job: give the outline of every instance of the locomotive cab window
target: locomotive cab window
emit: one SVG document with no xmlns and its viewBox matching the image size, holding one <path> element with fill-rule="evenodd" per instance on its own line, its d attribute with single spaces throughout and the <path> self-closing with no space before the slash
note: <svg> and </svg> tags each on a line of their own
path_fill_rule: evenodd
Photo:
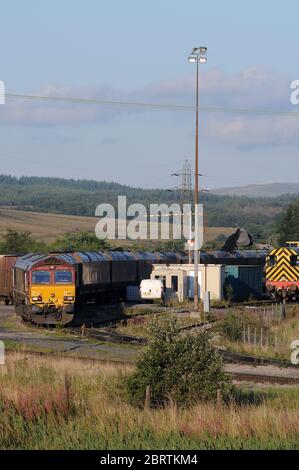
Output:
<svg viewBox="0 0 299 470">
<path fill-rule="evenodd" d="M 54 282 L 58 284 L 71 284 L 72 282 L 72 272 L 70 271 L 57 270 L 54 274 Z"/>
<path fill-rule="evenodd" d="M 274 255 L 273 255 L 269 256 L 269 258 L 268 265 L 271 266 L 275 266 L 276 264 L 276 256 Z"/>
<path fill-rule="evenodd" d="M 33 271 L 32 274 L 32 284 L 36 285 L 41 284 L 50 284 L 51 273 L 48 271 Z"/>
<path fill-rule="evenodd" d="M 298 266 L 299 264 L 298 256 L 296 255 L 292 255 L 290 258 L 290 265 L 293 266 Z"/>
</svg>

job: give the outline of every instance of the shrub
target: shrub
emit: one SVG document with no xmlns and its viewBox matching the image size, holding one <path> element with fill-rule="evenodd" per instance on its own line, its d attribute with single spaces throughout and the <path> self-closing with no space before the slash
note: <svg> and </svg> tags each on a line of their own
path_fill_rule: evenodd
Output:
<svg viewBox="0 0 299 470">
<path fill-rule="evenodd" d="M 170 401 L 180 406 L 190 405 L 203 400 L 212 400 L 216 398 L 218 388 L 224 397 L 230 389 L 230 381 L 224 371 L 222 359 L 219 354 L 210 344 L 210 335 L 208 331 L 182 333 L 180 329 L 180 323 L 176 316 L 172 315 L 155 319 L 150 325 L 150 339 L 149 343 L 137 360 L 136 369 L 134 373 L 127 378 L 127 389 L 130 402 L 139 406 L 143 404 L 147 385 L 151 387 L 152 405 L 160 405 Z"/>
<path fill-rule="evenodd" d="M 224 298 L 230 302 L 233 300 L 233 288 L 230 283 L 225 283 L 224 286 Z"/>
<path fill-rule="evenodd" d="M 96 251 L 100 250 L 109 249 L 109 244 L 106 240 L 102 240 L 98 239 L 94 233 L 82 231 L 73 232 L 64 234 L 57 238 L 57 240 L 50 245 L 50 251 L 74 251 L 78 250 L 87 251 Z"/>
<path fill-rule="evenodd" d="M 0 253 L 5 254 L 22 254 L 34 252 L 40 252 L 45 251 L 46 245 L 42 242 L 37 241 L 32 238 L 30 232 L 18 232 L 14 230 L 9 229 L 6 233 L 1 235 L 0 240 Z"/>
<path fill-rule="evenodd" d="M 240 315 L 236 315 L 232 313 L 233 314 L 229 314 L 219 325 L 219 328 L 220 332 L 223 336 L 231 341 L 239 341 L 242 339 L 243 327 L 243 323 L 241 319 L 240 320 Z"/>
</svg>

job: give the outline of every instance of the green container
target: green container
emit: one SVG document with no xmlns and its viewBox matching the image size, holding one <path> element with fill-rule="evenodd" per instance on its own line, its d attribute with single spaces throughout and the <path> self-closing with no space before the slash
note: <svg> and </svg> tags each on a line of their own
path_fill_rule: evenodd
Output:
<svg viewBox="0 0 299 470">
<path fill-rule="evenodd" d="M 262 266 L 245 266 L 229 265 L 225 267 L 225 284 L 224 288 L 226 296 L 231 298 L 231 300 L 240 301 L 248 300 L 249 298 L 260 299 L 263 293 L 263 285 L 264 275 Z"/>
</svg>

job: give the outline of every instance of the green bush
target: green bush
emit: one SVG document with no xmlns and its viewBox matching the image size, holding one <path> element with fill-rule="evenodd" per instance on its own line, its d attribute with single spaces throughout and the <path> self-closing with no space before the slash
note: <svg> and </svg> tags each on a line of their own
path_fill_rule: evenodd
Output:
<svg viewBox="0 0 299 470">
<path fill-rule="evenodd" d="M 230 302 L 233 300 L 233 296 L 234 292 L 233 293 L 233 288 L 230 283 L 225 283 L 224 286 L 224 298 Z"/>
<path fill-rule="evenodd" d="M 231 341 L 239 341 L 242 339 L 243 329 L 243 322 L 240 318 L 240 315 L 236 315 L 232 313 L 227 316 L 224 320 L 220 322 L 219 326 L 219 330 L 220 332 L 223 336 Z"/>
<path fill-rule="evenodd" d="M 94 233 L 83 231 L 76 231 L 78 232 L 73 232 L 62 235 L 55 240 L 49 247 L 50 251 L 97 251 L 102 250 L 109 249 L 109 244 L 106 240 L 102 240 L 98 239 Z"/>
<path fill-rule="evenodd" d="M 0 254 L 21 254 L 41 252 L 45 251 L 46 247 L 45 243 L 38 241 L 34 240 L 31 236 L 31 232 L 18 232 L 14 230 L 9 229 L 6 233 L 2 234 L 0 238 Z"/>
<path fill-rule="evenodd" d="M 180 323 L 176 316 L 172 315 L 155 319 L 150 325 L 150 342 L 138 359 L 136 370 L 127 380 L 127 390 L 130 402 L 135 405 L 141 406 L 144 402 L 147 385 L 151 387 L 151 394 L 152 404 L 156 406 L 171 402 L 181 406 L 193 405 L 197 402 L 204 400 L 214 400 L 217 395 L 217 390 L 221 389 L 223 398 L 230 390 L 230 381 L 224 371 L 222 359 L 219 354 L 210 344 L 210 336 L 208 331 L 182 333 L 180 329 Z"/>
</svg>

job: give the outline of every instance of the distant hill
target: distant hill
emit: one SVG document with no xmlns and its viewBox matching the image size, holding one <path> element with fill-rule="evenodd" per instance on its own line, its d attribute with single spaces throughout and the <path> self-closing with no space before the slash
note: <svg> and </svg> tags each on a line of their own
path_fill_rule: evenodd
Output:
<svg viewBox="0 0 299 470">
<path fill-rule="evenodd" d="M 236 187 L 223 188 L 219 188 L 211 190 L 212 194 L 225 195 L 245 196 L 252 197 L 275 197 L 287 194 L 299 194 L 299 183 L 272 183 L 268 184 L 260 184 Z"/>
<path fill-rule="evenodd" d="M 23 211 L 76 216 L 93 217 L 97 206 L 102 203 L 110 203 L 117 209 L 118 196 L 127 196 L 127 206 L 133 203 L 141 203 L 149 210 L 150 204 L 165 204 L 180 203 L 180 191 L 169 192 L 162 189 L 150 189 L 136 188 L 111 182 L 88 180 L 80 180 L 44 177 L 24 177 L 18 178 L 7 175 L 0 175 L 0 208 L 16 209 Z M 200 195 L 200 202 L 205 203 L 205 216 L 206 224 L 210 227 L 233 227 L 239 225 L 247 229 L 255 236 L 256 240 L 263 241 L 275 232 L 278 219 L 290 203 L 296 198 L 299 191 L 299 185 L 274 184 L 272 185 L 254 185 L 243 188 L 230 188 L 234 195 L 230 195 L 230 189 L 217 190 L 204 195 Z M 277 196 L 271 196 L 270 188 L 275 189 Z M 251 188 L 251 193 L 246 192 L 246 188 Z M 2 231 L 0 217 L 0 232 Z M 56 224 L 60 226 L 58 218 Z M 279 186 L 280 191 L 275 187 Z M 264 191 L 259 190 L 264 187 Z"/>
<path fill-rule="evenodd" d="M 29 231 L 34 239 L 48 243 L 52 242 L 62 235 L 69 232 L 83 231 L 94 232 L 97 220 L 95 217 L 73 216 L 49 213 L 25 211 L 3 208 L 0 207 L 0 236 L 9 229 L 21 232 Z M 235 229 L 228 227 L 210 227 L 205 230 L 205 238 L 208 242 L 214 240 L 221 236 L 223 238 L 230 236 Z M 111 246 L 115 246 L 130 247 L 135 244 L 135 241 L 125 240 L 117 240 L 110 240 Z M 154 243 L 143 241 L 140 243 L 147 248 Z"/>
</svg>

